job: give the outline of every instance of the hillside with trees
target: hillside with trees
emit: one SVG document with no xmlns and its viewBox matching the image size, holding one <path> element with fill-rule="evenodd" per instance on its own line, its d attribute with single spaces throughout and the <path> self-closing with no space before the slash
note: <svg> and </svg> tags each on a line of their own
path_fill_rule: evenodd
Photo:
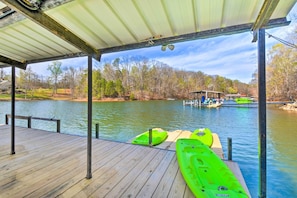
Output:
<svg viewBox="0 0 297 198">
<path fill-rule="evenodd" d="M 173 98 L 178 99 L 188 99 L 190 91 L 205 90 L 211 90 L 220 91 L 226 94 L 233 94 L 238 93 L 249 96 L 257 97 L 257 71 L 255 71 L 249 84 L 243 83 L 237 80 L 233 80 L 217 75 L 209 75 L 200 71 L 187 71 L 175 69 L 169 65 L 161 62 L 144 57 L 134 56 L 129 57 L 120 57 L 110 61 L 96 63 L 93 69 L 93 99 L 103 100 L 109 98 L 132 100 L 149 100 Z M 71 99 L 85 99 L 87 96 L 87 68 L 68 65 L 63 65 L 58 61 L 53 61 L 47 68 L 51 75 L 46 77 L 36 73 L 30 66 L 25 70 L 18 70 L 17 77 L 17 96 L 27 99 L 41 98 L 52 98 L 58 96 L 58 90 Z M 279 44 L 274 45 L 267 53 L 266 70 L 266 89 L 267 100 L 274 101 L 291 101 L 297 99 L 297 46 L 293 43 L 297 43 L 296 30 L 297 26 L 295 26 L 295 30 L 283 40 L 275 37 L 267 33 L 268 37 L 273 37 L 279 41 Z M 0 80 L 10 80 L 10 76 L 0 68 Z M 1 87 L 2 95 L 5 93 L 5 89 Z"/>
<path fill-rule="evenodd" d="M 272 100 L 292 100 L 297 98 L 297 53 L 296 48 L 292 48 L 281 44 L 276 44 L 272 49 L 269 54 L 270 58 L 267 67 L 267 77 L 268 81 L 267 86 L 267 98 L 270 98 Z"/>
<path fill-rule="evenodd" d="M 211 76 L 200 71 L 196 72 L 179 70 L 169 66 L 161 62 L 143 57 L 137 57 L 125 57 L 117 58 L 109 62 L 100 63 L 94 66 L 92 74 L 93 76 L 93 95 L 94 99 L 115 98 L 124 98 L 128 100 L 152 100 L 172 98 L 179 99 L 184 99 L 189 97 L 189 92 L 203 89 L 220 91 L 226 93 L 239 93 L 247 95 L 251 94 L 250 86 L 237 80 L 233 80 L 217 75 Z M 37 74 L 29 67 L 25 70 L 19 70 L 17 77 L 17 88 L 23 90 L 28 99 L 42 89 L 52 89 L 51 95 L 54 96 L 57 94 L 57 89 L 64 89 L 67 94 L 73 99 L 83 99 L 87 97 L 87 69 L 70 66 L 64 66 L 58 60 L 50 64 L 47 69 L 51 74 L 48 78 Z"/>
<path fill-rule="evenodd" d="M 297 42 L 296 34 L 296 30 L 286 37 L 285 40 L 277 38 L 280 42 L 272 47 L 268 52 L 267 60 L 266 65 L 266 90 L 267 100 L 274 101 L 292 101 L 297 99 L 297 46 L 293 43 Z M 254 72 L 252 81 L 250 82 L 250 86 L 251 90 L 257 90 L 252 88 L 257 88 L 257 71 Z M 257 95 L 256 91 L 253 95 Z"/>
</svg>

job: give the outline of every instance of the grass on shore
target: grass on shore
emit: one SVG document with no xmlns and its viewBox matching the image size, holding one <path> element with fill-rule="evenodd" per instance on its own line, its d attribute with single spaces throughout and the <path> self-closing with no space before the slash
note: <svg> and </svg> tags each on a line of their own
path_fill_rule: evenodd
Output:
<svg viewBox="0 0 297 198">
<path fill-rule="evenodd" d="M 18 100 L 46 100 L 55 99 L 55 97 L 51 89 L 37 89 L 33 91 L 27 91 L 27 93 L 26 93 L 22 90 L 17 90 L 17 92 L 21 92 L 22 93 L 17 93 L 15 94 L 15 98 Z M 11 94 L 4 93 L 6 94 L 0 94 L 0 100 L 10 100 L 11 98 Z M 56 96 L 59 97 L 60 93 L 61 93 L 65 90 L 64 89 L 62 90 L 58 90 Z M 65 96 L 66 98 L 68 97 L 66 96 Z M 64 95 L 63 93 L 62 95 Z"/>
<path fill-rule="evenodd" d="M 58 89 L 56 94 L 53 94 L 53 90 L 52 89 L 48 89 L 40 88 L 41 89 L 36 89 L 32 91 L 27 91 L 26 95 L 24 90 L 17 90 L 15 96 L 16 100 L 63 100 L 82 101 L 87 101 L 87 98 L 74 98 L 71 94 L 70 89 Z M 93 97 L 93 101 L 125 101 L 124 98 L 104 98 L 99 100 L 94 98 Z M 11 94 L 6 94 L 8 93 L 2 94 L 0 92 L 0 101 L 6 101 L 11 100 Z"/>
<path fill-rule="evenodd" d="M 25 94 L 15 94 L 15 98 L 21 100 L 40 100 L 53 99 L 50 97 L 41 95 L 37 95 L 33 94 L 35 95 Z M 9 100 L 11 99 L 11 95 L 9 94 L 0 94 L 0 100 Z"/>
</svg>

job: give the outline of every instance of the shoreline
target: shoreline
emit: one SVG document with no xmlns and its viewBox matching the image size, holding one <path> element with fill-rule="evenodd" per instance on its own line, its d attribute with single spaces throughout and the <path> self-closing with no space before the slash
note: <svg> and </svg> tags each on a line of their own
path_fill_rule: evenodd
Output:
<svg viewBox="0 0 297 198">
<path fill-rule="evenodd" d="M 16 101 L 37 101 L 48 100 L 61 101 L 80 102 L 88 102 L 88 98 L 77 98 L 73 99 L 70 97 L 65 96 L 65 94 L 57 94 L 56 96 L 52 96 L 47 98 L 31 98 L 27 99 L 23 98 L 15 98 Z M 276 104 L 280 105 L 279 108 L 280 109 L 290 111 L 297 111 L 297 106 L 296 102 L 280 101 L 266 101 L 267 104 Z M 94 99 L 93 97 L 92 102 L 121 102 L 140 101 L 154 101 L 155 99 L 147 100 L 126 100 L 123 98 L 112 98 Z M 0 98 L 0 102 L 3 101 L 11 101 L 11 98 Z M 157 99 L 158 100 L 168 100 L 166 99 Z"/>
<path fill-rule="evenodd" d="M 48 100 L 65 101 L 82 102 L 86 102 L 89 100 L 86 98 L 76 99 L 64 98 L 54 97 L 52 98 L 48 98 L 32 99 L 16 98 L 14 99 L 17 101 L 35 101 Z M 125 100 L 121 98 L 107 98 L 100 100 L 96 99 L 92 99 L 93 102 L 119 102 L 128 101 L 130 100 Z M 0 98 L 0 101 L 11 101 L 11 98 Z"/>
</svg>

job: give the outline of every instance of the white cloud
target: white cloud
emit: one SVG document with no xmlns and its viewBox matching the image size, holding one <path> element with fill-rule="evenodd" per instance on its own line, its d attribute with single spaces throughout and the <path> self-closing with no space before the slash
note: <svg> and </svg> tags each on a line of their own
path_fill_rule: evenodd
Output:
<svg viewBox="0 0 297 198">
<path fill-rule="evenodd" d="M 179 45 L 177 44 L 175 49 L 183 52 L 178 55 L 174 56 L 158 57 L 157 59 L 170 65 L 173 67 L 189 71 L 201 71 L 207 74 L 212 75 L 220 75 L 229 78 L 233 79 L 237 79 L 248 83 L 251 79 L 252 74 L 255 70 L 256 60 L 256 44 L 251 42 L 252 36 L 248 33 L 244 33 L 231 36 L 227 36 L 189 42 L 183 45 Z"/>
</svg>

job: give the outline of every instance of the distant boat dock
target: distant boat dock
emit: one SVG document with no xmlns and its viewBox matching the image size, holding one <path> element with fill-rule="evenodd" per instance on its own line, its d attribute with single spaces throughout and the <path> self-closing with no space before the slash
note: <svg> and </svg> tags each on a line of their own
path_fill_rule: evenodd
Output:
<svg viewBox="0 0 297 198">
<path fill-rule="evenodd" d="M 86 160 L 87 156 L 86 147 L 87 138 L 83 137 L 20 127 L 15 127 L 16 137 L 16 155 L 10 155 L 10 135 L 11 127 L 8 125 L 0 125 L 0 197 L 70 197 L 74 196 L 79 197 L 194 197 L 192 193 L 187 186 L 179 170 L 175 153 L 175 143 L 178 138 L 184 137 L 188 137 L 190 132 L 178 130 L 173 132 L 169 132 L 169 136 L 163 144 L 152 148 L 148 147 L 104 140 L 94 138 L 92 141 L 92 179 L 86 179 Z M 230 161 L 225 161 L 246 189 L 248 191 L 237 163 Z M 214 140 L 213 149 L 222 159 L 223 155 L 222 147 L 217 135 L 214 133 Z"/>
<path fill-rule="evenodd" d="M 184 100 L 183 103 L 184 106 L 188 105 L 193 106 L 202 107 L 202 106 L 214 108 L 212 107 L 220 107 L 222 104 L 221 95 L 224 92 L 205 90 L 199 90 L 201 91 L 196 91 L 190 92 L 190 97 L 193 99 L 188 100 Z"/>
</svg>

